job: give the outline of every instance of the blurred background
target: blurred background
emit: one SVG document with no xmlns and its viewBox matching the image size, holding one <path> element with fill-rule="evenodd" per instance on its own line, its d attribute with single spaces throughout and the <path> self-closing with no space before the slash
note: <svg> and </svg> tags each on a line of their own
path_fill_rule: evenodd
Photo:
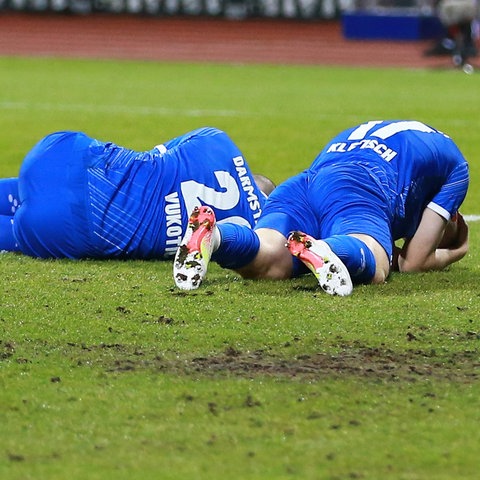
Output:
<svg viewBox="0 0 480 480">
<path fill-rule="evenodd" d="M 421 15 L 425 17 L 434 16 L 434 6 L 431 0 L 0 0 L 0 6 L 1 10 L 26 11 L 42 11 L 65 12 L 77 14 L 85 14 L 96 12 L 128 13 L 148 15 L 186 15 L 191 16 L 202 15 L 240 19 L 250 17 L 322 19 L 337 19 L 344 13 L 363 11 L 379 13 L 391 13 L 410 16 Z"/>
</svg>

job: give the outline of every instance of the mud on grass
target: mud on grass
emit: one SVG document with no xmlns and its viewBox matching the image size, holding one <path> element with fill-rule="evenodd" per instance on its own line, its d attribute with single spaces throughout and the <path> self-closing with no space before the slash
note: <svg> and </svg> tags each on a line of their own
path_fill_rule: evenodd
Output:
<svg viewBox="0 0 480 480">
<path fill-rule="evenodd" d="M 78 367 L 93 362 L 107 372 L 116 372 L 145 370 L 174 374 L 212 376 L 230 375 L 249 378 L 261 376 L 294 377 L 307 380 L 326 378 L 354 377 L 382 381 L 415 381 L 424 378 L 470 383 L 477 381 L 480 376 L 480 358 L 476 349 L 452 353 L 411 349 L 401 353 L 392 350 L 366 346 L 354 343 L 345 345 L 336 353 L 317 352 L 312 354 L 300 354 L 290 358 L 275 354 L 265 350 L 240 351 L 230 346 L 218 353 L 199 357 L 182 357 L 152 350 L 139 349 L 128 345 L 102 343 L 95 345 L 68 343 L 65 347 L 65 352 Z M 20 363 L 30 363 L 28 358 L 15 357 L 15 346 L 12 342 L 0 342 L 0 360 L 13 359 Z"/>
</svg>

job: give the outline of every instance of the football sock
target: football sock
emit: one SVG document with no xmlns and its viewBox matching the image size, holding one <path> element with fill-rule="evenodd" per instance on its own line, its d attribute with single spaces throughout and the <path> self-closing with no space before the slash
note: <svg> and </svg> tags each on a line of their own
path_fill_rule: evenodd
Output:
<svg viewBox="0 0 480 480">
<path fill-rule="evenodd" d="M 11 216 L 14 214 L 19 205 L 18 184 L 18 178 L 4 178 L 0 180 L 0 215 Z"/>
<path fill-rule="evenodd" d="M 247 265 L 254 259 L 258 252 L 260 245 L 259 239 L 255 231 L 248 227 L 230 223 L 216 224 L 222 241 L 212 255 L 212 260 L 218 263 L 221 267 L 235 270 L 243 267 Z"/>
<path fill-rule="evenodd" d="M 375 258 L 371 250 L 367 247 L 365 243 L 357 238 L 349 235 L 335 235 L 322 240 L 329 245 L 332 250 L 340 259 L 344 263 L 348 270 L 354 283 L 370 283 L 375 274 L 376 266 Z"/>
</svg>

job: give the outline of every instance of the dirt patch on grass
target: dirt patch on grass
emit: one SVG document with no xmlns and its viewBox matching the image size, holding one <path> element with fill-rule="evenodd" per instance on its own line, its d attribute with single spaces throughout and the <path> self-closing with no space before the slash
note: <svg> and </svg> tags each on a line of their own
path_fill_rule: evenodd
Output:
<svg viewBox="0 0 480 480">
<path fill-rule="evenodd" d="M 245 353 L 230 346 L 220 353 L 196 357 L 179 356 L 170 352 L 160 352 L 150 349 L 141 349 L 117 343 L 89 345 L 72 343 L 65 344 L 65 353 L 78 366 L 96 364 L 111 373 L 143 370 L 180 375 L 212 376 L 230 375 L 249 378 L 260 376 L 293 377 L 309 380 L 313 379 L 349 377 L 366 378 L 383 381 L 414 381 L 424 378 L 470 383 L 480 379 L 480 359 L 475 349 L 453 353 L 410 349 L 400 353 L 390 349 L 360 345 L 355 342 L 334 353 L 318 352 L 291 356 L 275 354 L 263 349 Z M 28 358 L 18 356 L 14 342 L 0 341 L 0 362 L 6 359 L 20 363 L 31 363 Z M 283 345 L 287 350 L 291 345 Z M 41 342 L 45 348 L 47 342 Z"/>
<path fill-rule="evenodd" d="M 389 350 L 384 350 L 377 348 L 362 347 L 353 349 L 343 350 L 335 354 L 319 353 L 298 356 L 292 359 L 284 359 L 259 352 L 249 354 L 228 350 L 222 354 L 215 357 L 194 358 L 191 362 L 189 368 L 198 372 L 211 372 L 226 371 L 240 375 L 267 374 L 286 376 L 325 377 L 336 377 L 353 375 L 357 377 L 366 377 L 384 380 L 414 380 L 424 376 L 466 381 L 476 379 L 479 374 L 478 368 L 480 364 L 473 352 L 464 352 L 446 359 L 440 359 L 433 352 L 412 351 L 402 354 Z"/>
<path fill-rule="evenodd" d="M 160 372 L 187 375 L 218 376 L 223 374 L 250 378 L 258 376 L 295 377 L 306 379 L 336 378 L 353 376 L 385 381 L 414 381 L 426 377 L 468 383 L 477 381 L 480 376 L 480 359 L 474 350 L 440 355 L 435 351 L 411 350 L 401 353 L 386 349 L 355 345 L 341 350 L 336 353 L 326 353 L 322 352 L 285 357 L 265 351 L 243 352 L 230 347 L 217 354 L 190 358 L 171 359 L 168 355 L 159 355 L 157 351 L 133 350 L 119 344 L 103 344 L 91 346 L 69 344 L 78 351 L 71 356 L 78 358 L 78 364 L 91 360 L 91 356 L 95 356 L 95 364 L 102 365 L 109 372 L 133 371 L 146 369 Z M 108 349 L 108 355 L 101 354 Z"/>
</svg>

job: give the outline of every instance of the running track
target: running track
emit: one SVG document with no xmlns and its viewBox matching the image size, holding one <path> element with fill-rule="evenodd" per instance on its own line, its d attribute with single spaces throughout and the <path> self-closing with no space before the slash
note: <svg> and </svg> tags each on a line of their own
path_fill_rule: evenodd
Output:
<svg viewBox="0 0 480 480">
<path fill-rule="evenodd" d="M 412 68 L 451 68 L 451 62 L 449 57 L 425 58 L 422 53 L 432 41 L 358 41 L 348 40 L 343 37 L 341 25 L 338 21 L 310 21 L 259 19 L 236 21 L 223 19 L 186 17 L 149 17 L 138 15 L 119 15 L 98 13 L 86 16 L 40 13 L 0 12 L 0 55 L 43 56 L 86 58 L 124 59 L 158 61 L 192 61 L 318 65 L 380 66 Z"/>
</svg>

